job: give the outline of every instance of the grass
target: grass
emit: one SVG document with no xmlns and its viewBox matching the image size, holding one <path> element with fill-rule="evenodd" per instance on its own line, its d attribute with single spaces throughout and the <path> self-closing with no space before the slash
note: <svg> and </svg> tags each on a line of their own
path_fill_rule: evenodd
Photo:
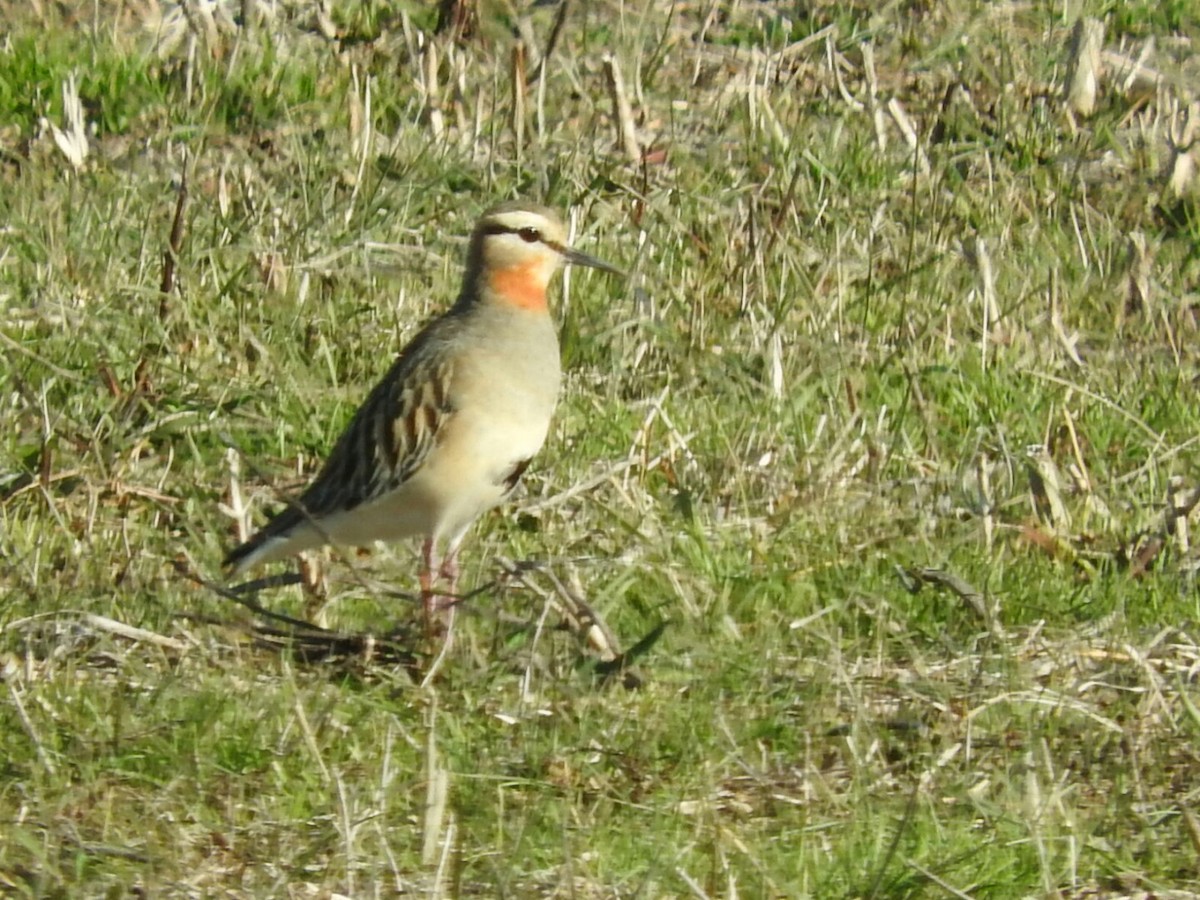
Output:
<svg viewBox="0 0 1200 900">
<path fill-rule="evenodd" d="M 331 39 L 305 10 L 284 6 L 252 30 L 218 16 L 188 55 L 187 26 L 99 8 L 8 8 L 0 54 L 0 582 L 0 886 L 15 896 L 297 896 L 848 897 L 1189 896 L 1200 889 L 1195 509 L 1200 463 L 1196 186 L 1168 184 L 1185 119 L 1200 23 L 1187 4 L 1082 4 L 1106 23 L 1105 49 L 1162 73 L 1156 87 L 1127 89 L 1112 57 L 1092 115 L 1070 115 L 1061 100 L 1070 20 L 1046 3 L 628 5 L 610 0 L 575 7 L 527 103 L 523 147 L 513 136 L 510 13 L 483 3 L 478 32 L 457 45 L 434 35 L 430 4 L 334 4 Z M 429 687 L 389 658 L 323 664 L 254 640 L 250 614 L 180 573 L 213 577 L 236 529 L 225 509 L 233 479 L 259 515 L 309 477 L 367 389 L 419 322 L 452 298 L 473 218 L 495 199 L 533 197 L 576 215 L 578 245 L 632 270 L 628 284 L 573 271 L 559 307 L 567 384 L 550 438 L 517 502 L 480 522 L 466 550 L 466 583 L 485 588 L 460 619 L 457 646 Z M 262 593 L 267 606 L 347 632 L 380 634 L 414 623 L 414 548 L 395 546 L 362 558 L 326 555 L 321 588 Z M 626 648 L 668 623 L 637 663 L 640 689 L 603 681 L 551 605 L 570 588 L 586 598 Z M 646 157 L 625 160 L 603 76 L 604 52 L 621 63 Z M 90 153 L 74 168 L 48 126 L 66 127 L 61 84 L 76 75 Z M 172 290 L 160 288 L 183 177 L 188 189 Z M 557 11 L 539 7 L 528 18 L 543 47 Z M 536 561 L 519 579 L 497 579 L 505 560 Z"/>
</svg>

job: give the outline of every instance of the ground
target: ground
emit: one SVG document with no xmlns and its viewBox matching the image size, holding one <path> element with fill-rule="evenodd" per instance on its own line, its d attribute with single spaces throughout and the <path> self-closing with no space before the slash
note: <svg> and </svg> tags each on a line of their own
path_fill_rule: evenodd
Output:
<svg viewBox="0 0 1200 900">
<path fill-rule="evenodd" d="M 13 896 L 1112 897 L 1187 897 L 1200 890 L 1200 559 L 1192 533 L 1200 517 L 1200 222 L 1195 181 L 1200 21 L 1190 3 L 671 3 L 457 4 L 407 3 L 148 3 L 0 5 L 0 454 L 0 886 Z M 577 247 L 628 268 L 628 280 L 576 269 L 554 286 L 567 382 L 550 438 L 513 502 L 482 520 L 468 541 L 456 641 L 431 677 L 437 643 L 420 622 L 414 546 L 319 554 L 304 564 L 304 582 L 230 596 L 219 565 L 225 551 L 311 476 L 352 411 L 421 322 L 453 300 L 473 219 L 490 204 L 514 196 L 544 202 L 568 215 Z M 609 638 L 589 641 L 570 610 L 594 611 Z"/>
</svg>

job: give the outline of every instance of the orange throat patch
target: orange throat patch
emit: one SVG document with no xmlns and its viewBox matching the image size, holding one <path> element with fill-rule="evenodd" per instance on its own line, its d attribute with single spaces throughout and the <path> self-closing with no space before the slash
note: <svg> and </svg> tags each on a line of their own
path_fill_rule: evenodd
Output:
<svg viewBox="0 0 1200 900">
<path fill-rule="evenodd" d="M 544 311 L 547 307 L 547 282 L 543 273 L 543 267 L 535 262 L 493 270 L 488 277 L 488 285 L 491 291 L 507 302 L 519 308 L 534 311 Z"/>
</svg>

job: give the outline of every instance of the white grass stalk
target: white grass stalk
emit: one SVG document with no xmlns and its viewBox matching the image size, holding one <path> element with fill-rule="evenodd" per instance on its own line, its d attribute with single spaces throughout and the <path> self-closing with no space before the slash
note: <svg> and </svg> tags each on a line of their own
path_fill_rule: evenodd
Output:
<svg viewBox="0 0 1200 900">
<path fill-rule="evenodd" d="M 80 170 L 84 165 L 89 153 L 89 144 L 83 110 L 76 83 L 75 76 L 72 72 L 62 86 L 64 129 L 60 129 L 57 125 L 51 125 L 55 142 L 75 171 Z"/>
</svg>

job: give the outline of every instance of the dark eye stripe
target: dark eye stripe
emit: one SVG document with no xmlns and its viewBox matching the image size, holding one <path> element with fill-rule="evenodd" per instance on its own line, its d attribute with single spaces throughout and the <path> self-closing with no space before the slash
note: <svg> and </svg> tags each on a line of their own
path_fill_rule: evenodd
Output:
<svg viewBox="0 0 1200 900">
<path fill-rule="evenodd" d="M 544 240 L 540 232 L 537 228 L 530 226 L 515 227 L 496 222 L 492 222 L 482 226 L 481 231 L 483 235 L 490 236 L 504 234 L 513 234 L 518 236 L 528 243 L 532 243 Z"/>
</svg>

